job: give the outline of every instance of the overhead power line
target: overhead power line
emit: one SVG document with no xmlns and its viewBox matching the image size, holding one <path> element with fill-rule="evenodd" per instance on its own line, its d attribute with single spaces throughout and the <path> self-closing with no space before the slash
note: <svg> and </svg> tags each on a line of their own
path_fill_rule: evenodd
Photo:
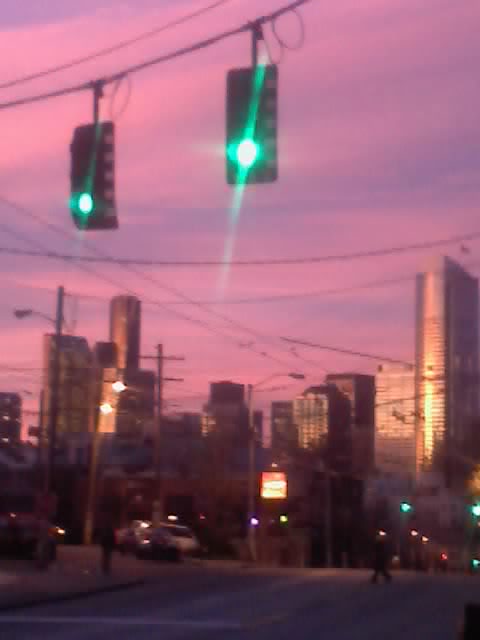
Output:
<svg viewBox="0 0 480 640">
<path fill-rule="evenodd" d="M 207 267 L 236 266 L 240 267 L 259 266 L 290 266 L 332 262 L 347 262 L 360 259 L 384 257 L 392 255 L 417 251 L 423 251 L 480 239 L 480 231 L 473 231 L 465 234 L 451 236 L 437 240 L 369 250 L 357 252 L 308 257 L 288 258 L 268 258 L 264 259 L 221 261 L 208 260 L 188 261 L 128 258 L 101 255 L 89 256 L 80 256 L 52 251 L 42 251 L 22 249 L 0 246 L 0 253 L 50 259 L 54 260 L 86 262 L 104 264 L 111 264 L 127 266 L 162 267 Z"/>
<path fill-rule="evenodd" d="M 413 366 L 413 363 L 403 360 L 389 357 L 381 355 L 362 352 L 336 347 L 314 343 L 297 339 L 285 337 L 281 337 L 282 340 L 290 344 L 323 350 L 347 355 L 351 355 L 383 362 L 387 362 L 395 364 L 400 364 L 409 366 Z"/>
<path fill-rule="evenodd" d="M 39 71 L 24 75 L 0 84 L 0 90 L 9 88 L 23 84 L 55 74 L 73 68 L 119 51 L 157 35 L 170 29 L 186 23 L 232 1 L 230 0 L 218 0 L 199 9 L 131 38 L 123 40 L 112 45 L 95 51 L 89 54 L 76 58 L 70 60 L 61 64 L 52 66 Z"/>
<path fill-rule="evenodd" d="M 101 280 L 128 294 L 141 298 L 146 302 L 162 309 L 187 322 L 201 327 L 213 334 L 233 342 L 239 348 L 246 349 L 275 363 L 290 367 L 291 363 L 258 349 L 251 343 L 241 343 L 240 338 L 224 331 L 206 321 L 179 311 L 162 303 L 158 300 L 139 295 L 137 291 L 93 268 L 85 263 L 72 261 L 75 267 L 94 276 L 97 280 Z M 16 203 L 9 199 L 0 196 L 0 201 L 11 208 L 35 221 L 56 233 L 70 238 L 70 234 L 64 229 L 46 221 L 40 216 L 31 210 Z M 4 231 L 42 251 L 49 251 L 38 240 L 34 240 L 1 222 L 0 226 Z M 255 334 L 257 338 L 264 338 L 259 333 L 250 328 L 246 327 L 227 317 L 208 309 L 206 305 L 196 305 L 201 309 L 210 313 L 244 332 Z M 154 278 L 130 267 L 125 267 L 132 273 L 140 276 L 159 287 L 168 290 L 172 293 L 184 299 L 188 299 L 184 294 L 170 287 L 165 286 Z M 101 253 L 98 249 L 92 246 L 92 250 Z M 85 243 L 87 247 L 91 245 Z"/>
<path fill-rule="evenodd" d="M 281 16 L 296 9 L 313 0 L 296 0 L 273 12 L 235 28 L 196 42 L 188 46 L 180 48 L 172 52 L 144 60 L 144 61 L 124 68 L 112 74 L 89 81 L 18 99 L 0 103 L 0 110 L 4 110 L 86 91 L 90 91 L 99 86 L 106 86 L 116 82 L 127 76 L 135 74 L 154 66 L 209 48 L 223 41 L 235 36 L 251 31 L 254 27 L 274 22 Z"/>
</svg>

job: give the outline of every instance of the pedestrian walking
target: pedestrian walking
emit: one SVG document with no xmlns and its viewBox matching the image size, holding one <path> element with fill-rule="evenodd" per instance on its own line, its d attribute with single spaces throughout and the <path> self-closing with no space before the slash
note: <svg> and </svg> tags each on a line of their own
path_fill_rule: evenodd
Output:
<svg viewBox="0 0 480 640">
<path fill-rule="evenodd" d="M 105 576 L 111 574 L 112 557 L 116 542 L 115 537 L 115 532 L 111 521 L 107 521 L 102 528 L 100 534 L 100 542 L 102 553 L 102 570 Z"/>
<path fill-rule="evenodd" d="M 390 582 L 393 578 L 388 570 L 389 560 L 389 553 L 386 532 L 381 531 L 377 534 L 374 546 L 374 551 L 373 566 L 374 572 L 370 581 L 374 584 L 377 583 L 379 576 L 382 576 L 386 582 Z"/>
</svg>

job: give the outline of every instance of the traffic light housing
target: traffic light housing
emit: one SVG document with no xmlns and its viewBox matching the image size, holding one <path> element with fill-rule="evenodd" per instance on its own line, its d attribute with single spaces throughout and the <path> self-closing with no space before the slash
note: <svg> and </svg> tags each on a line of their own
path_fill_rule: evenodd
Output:
<svg viewBox="0 0 480 640">
<path fill-rule="evenodd" d="M 114 152 L 114 124 L 110 121 L 104 121 L 80 126 L 75 129 L 70 149 L 71 153 L 71 169 L 70 178 L 71 182 L 70 209 L 75 225 L 81 230 L 102 230 L 118 228 L 115 199 Z"/>
<path fill-rule="evenodd" d="M 227 184 L 240 185 L 258 183 L 268 183 L 276 181 L 278 176 L 277 155 L 278 75 L 277 65 L 259 65 L 253 68 L 234 69 L 229 71 L 227 77 L 226 136 L 226 164 Z"/>
</svg>

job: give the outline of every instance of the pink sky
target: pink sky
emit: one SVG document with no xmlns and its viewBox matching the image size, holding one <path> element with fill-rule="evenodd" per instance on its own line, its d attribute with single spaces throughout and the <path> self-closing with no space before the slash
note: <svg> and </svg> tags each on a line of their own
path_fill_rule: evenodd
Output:
<svg viewBox="0 0 480 640">
<path fill-rule="evenodd" d="M 480 154 L 478 145 L 480 90 L 478 79 L 480 9 L 476 3 L 441 0 L 341 0 L 334 2 L 313 1 L 302 9 L 307 35 L 301 51 L 288 51 L 280 67 L 280 176 L 278 184 L 247 188 L 236 233 L 235 259 L 297 257 L 358 251 L 438 239 L 478 229 Z M 225 183 L 223 151 L 226 71 L 249 63 L 249 37 L 241 36 L 201 53 L 147 71 L 132 78 L 132 94 L 126 112 L 117 120 L 117 195 L 121 229 L 114 233 L 79 235 L 71 223 L 67 206 L 69 146 L 73 128 L 91 117 L 91 95 L 84 94 L 2 112 L 2 153 L 0 159 L 0 196 L 8 197 L 68 231 L 67 239 L 1 204 L 2 221 L 27 239 L 15 239 L 2 228 L 1 246 L 29 248 L 29 240 L 61 252 L 89 255 L 85 240 L 111 255 L 157 259 L 221 260 L 228 231 L 232 191 Z M 225 378 L 252 383 L 272 373 L 298 369 L 309 375 L 308 384 L 322 381 L 325 369 L 374 372 L 376 362 L 305 349 L 298 352 L 320 365 L 309 365 L 288 354 L 279 336 L 285 335 L 409 360 L 413 358 L 413 280 L 402 284 L 279 302 L 211 305 L 213 309 L 256 331 L 256 338 L 197 307 L 183 304 L 172 307 L 233 335 L 228 341 L 150 304 L 143 305 L 142 351 L 149 354 L 161 340 L 167 353 L 186 355 L 186 363 L 169 366 L 168 373 L 185 377 L 185 384 L 167 389 L 168 398 L 201 394 L 183 403 L 186 409 L 198 409 L 208 393 L 208 381 Z M 53 0 L 39 13 L 32 4 L 6 0 L 2 9 L 0 76 L 2 81 L 77 57 L 159 25 L 205 4 L 199 0 L 165 2 L 160 9 L 153 0 L 80 2 Z M 33 318 L 20 323 L 12 318 L 12 308 L 27 306 L 53 314 L 55 287 L 60 284 L 79 295 L 76 305 L 69 298 L 67 319 L 76 319 L 76 332 L 93 341 L 108 338 L 108 298 L 128 287 L 144 299 L 171 303 L 179 300 L 158 286 L 120 268 L 94 267 L 119 283 L 115 288 L 69 264 L 0 255 L 3 272 L 1 315 L 3 364 L 40 367 L 42 320 Z M 414 274 L 425 265 L 426 253 L 414 252 L 385 258 L 293 267 L 232 268 L 222 302 L 282 294 L 314 292 Z M 242 23 L 281 5 L 278 0 L 261 2 L 233 0 L 204 17 L 114 55 L 40 81 L 1 91 L 0 102 L 87 80 Z M 172 268 L 144 271 L 195 300 L 218 302 L 219 269 Z M 0 370 L 2 390 L 39 392 L 38 374 L 14 374 Z M 287 390 L 258 395 L 258 405 L 265 408 L 272 398 L 291 397 L 305 385 L 298 383 Z M 299 34 L 296 20 L 288 15 L 278 25 L 283 36 L 293 42 Z M 238 346 L 253 339 L 257 350 L 286 361 L 284 366 Z M 105 98 L 103 116 L 108 118 L 111 104 Z M 476 245 L 471 243 L 469 261 L 475 261 Z M 458 245 L 447 251 L 462 260 Z M 276 44 L 267 30 L 268 42 L 275 53 Z"/>
</svg>

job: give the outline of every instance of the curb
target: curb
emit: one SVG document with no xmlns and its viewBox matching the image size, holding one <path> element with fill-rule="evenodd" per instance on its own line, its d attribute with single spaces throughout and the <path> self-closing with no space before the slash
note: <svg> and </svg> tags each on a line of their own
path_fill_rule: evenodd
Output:
<svg viewBox="0 0 480 640">
<path fill-rule="evenodd" d="M 6 612 L 53 604 L 85 599 L 107 593 L 114 593 L 145 585 L 147 581 L 144 579 L 139 579 L 126 582 L 118 583 L 111 585 L 105 585 L 85 590 L 71 591 L 67 593 L 62 593 L 29 598 L 19 601 L 14 601 L 10 603 L 0 603 L 0 612 Z"/>
</svg>

